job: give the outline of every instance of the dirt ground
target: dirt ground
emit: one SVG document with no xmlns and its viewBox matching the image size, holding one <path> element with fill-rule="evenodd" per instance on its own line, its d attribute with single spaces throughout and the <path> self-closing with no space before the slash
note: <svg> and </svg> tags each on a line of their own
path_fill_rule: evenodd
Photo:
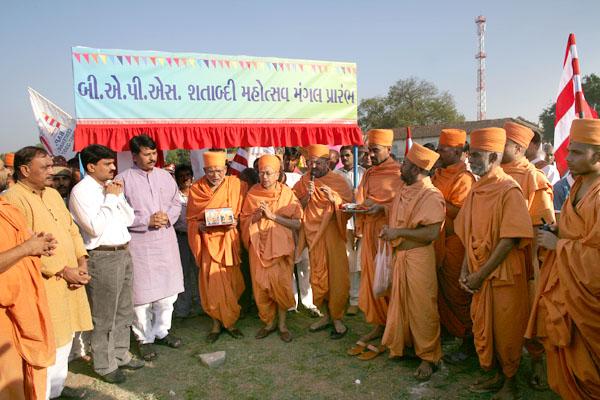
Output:
<svg viewBox="0 0 600 400">
<path fill-rule="evenodd" d="M 304 312 L 289 314 L 289 327 L 295 339 L 289 344 L 283 343 L 275 333 L 262 341 L 253 338 L 261 323 L 254 314 L 240 320 L 239 325 L 246 338 L 236 340 L 225 334 L 214 344 L 206 344 L 205 338 L 210 326 L 210 318 L 201 316 L 173 322 L 172 333 L 183 339 L 185 345 L 181 349 L 158 348 L 159 357 L 144 368 L 133 372 L 126 371 L 128 382 L 118 386 L 104 383 L 95 376 L 90 365 L 80 360 L 71 363 L 67 385 L 87 388 L 88 398 L 105 400 L 112 399 L 221 399 L 429 399 L 488 399 L 492 396 L 471 394 L 466 387 L 482 375 L 475 357 L 462 367 L 443 365 L 429 382 L 418 383 L 412 375 L 419 362 L 415 359 L 390 360 L 386 354 L 367 362 L 347 356 L 345 352 L 368 328 L 360 315 L 346 319 L 350 332 L 339 341 L 330 340 L 328 331 L 310 333 L 307 328 L 313 320 Z M 519 375 L 519 384 L 524 399 L 558 399 L 551 391 L 537 392 L 527 387 L 526 378 L 529 373 L 529 359 L 524 357 Z M 209 369 L 200 362 L 197 354 L 226 350 L 225 364 L 215 369 Z M 458 343 L 451 340 L 443 343 L 444 352 L 454 351 Z"/>
</svg>

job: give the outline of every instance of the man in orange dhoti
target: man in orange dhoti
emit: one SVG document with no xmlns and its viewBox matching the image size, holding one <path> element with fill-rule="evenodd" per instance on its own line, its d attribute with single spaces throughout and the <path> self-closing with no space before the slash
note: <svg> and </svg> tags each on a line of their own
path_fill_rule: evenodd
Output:
<svg viewBox="0 0 600 400">
<path fill-rule="evenodd" d="M 51 256 L 56 246 L 56 242 L 50 234 L 41 233 L 30 235 L 25 219 L 16 209 L 0 197 L 0 283 L 0 347 L 3 351 L 0 355 L 0 400 L 26 399 L 31 400 L 39 400 L 46 399 L 46 368 L 55 363 L 56 349 L 47 297 L 40 271 L 40 255 Z"/>
<path fill-rule="evenodd" d="M 260 182 L 249 190 L 245 199 L 240 216 L 242 240 L 249 253 L 253 292 L 260 318 L 265 325 L 256 335 L 256 339 L 262 339 L 279 328 L 280 338 L 285 342 L 290 342 L 293 338 L 286 325 L 286 311 L 295 306 L 295 302 L 292 285 L 292 278 L 294 263 L 295 243 L 292 230 L 299 230 L 301 223 L 302 207 L 290 188 L 279 182 L 281 164 L 279 158 L 273 155 L 263 155 L 258 162 L 258 171 Z M 278 316 L 278 328 L 276 324 Z"/>
<path fill-rule="evenodd" d="M 452 335 L 462 339 L 461 348 L 456 352 L 444 356 L 444 360 L 451 364 L 461 363 L 474 353 L 470 312 L 471 296 L 460 287 L 459 278 L 464 255 L 464 246 L 454 231 L 454 221 L 475 181 L 473 174 L 467 170 L 466 162 L 462 159 L 466 142 L 466 131 L 458 129 L 442 129 L 437 150 L 440 156 L 439 162 L 440 166 L 432 178 L 432 182 L 441 192 L 445 199 L 446 211 L 445 223 L 439 238 L 435 243 L 438 284 L 438 305 L 441 325 Z"/>
<path fill-rule="evenodd" d="M 346 252 L 346 226 L 349 215 L 342 212 L 341 205 L 352 201 L 352 189 L 346 179 L 341 175 L 329 170 L 328 164 L 329 150 L 326 145 L 310 145 L 308 149 L 310 170 L 295 185 L 293 190 L 304 209 L 304 213 L 297 252 L 301 252 L 308 245 L 311 270 L 310 280 L 313 293 L 313 301 L 324 316 L 310 326 L 310 331 L 315 332 L 326 329 L 333 322 L 333 329 L 330 334 L 330 339 L 340 339 L 346 334 L 348 329 L 342 322 L 349 293 L 349 267 Z"/>
<path fill-rule="evenodd" d="M 357 191 L 356 201 L 366 210 L 366 214 L 356 214 L 355 231 L 356 235 L 361 238 L 361 276 L 359 294 L 359 307 L 363 312 L 368 323 L 374 325 L 373 329 L 358 340 L 355 346 L 349 349 L 347 353 L 352 356 L 357 355 L 362 360 L 370 360 L 386 349 L 382 346 L 375 346 L 367 343 L 382 336 L 387 318 L 388 300 L 385 296 L 377 297 L 373 294 L 372 289 L 375 271 L 375 258 L 377 250 L 378 237 L 382 228 L 388 221 L 388 211 L 402 184 L 400 166 L 390 155 L 393 141 L 393 131 L 388 129 L 376 129 L 368 132 L 368 143 L 369 155 L 372 165 L 365 173 Z"/>
<path fill-rule="evenodd" d="M 481 367 L 486 370 L 499 367 L 498 371 L 493 377 L 485 377 L 470 386 L 470 390 L 477 393 L 498 391 L 493 398 L 500 399 L 511 399 L 519 397 L 515 376 L 519 367 L 528 315 L 528 293 L 526 277 L 524 247 L 529 246 L 533 231 L 525 200 L 518 184 L 500 168 L 507 133 L 502 128 L 487 128 L 471 132 L 470 159 L 472 173 L 482 178 L 472 187 L 455 221 L 455 230 L 465 247 L 465 259 L 462 267 L 460 281 L 465 290 L 472 293 L 471 313 L 475 346 Z"/>
<path fill-rule="evenodd" d="M 226 152 L 216 151 L 208 151 L 203 154 L 205 175 L 190 188 L 187 210 L 189 244 L 199 269 L 199 289 L 202 308 L 213 320 L 212 328 L 207 337 L 208 343 L 213 343 L 218 339 L 223 327 L 233 338 L 240 338 L 244 335 L 235 326 L 240 314 L 240 308 L 238 301 L 245 288 L 240 266 L 240 243 L 237 223 L 247 186 L 235 176 L 226 176 Z M 204 215 L 208 209 L 230 208 L 235 219 L 232 224 L 221 226 L 207 226 Z"/>
<path fill-rule="evenodd" d="M 554 224 L 553 190 L 550 183 L 542 171 L 538 169 L 526 158 L 525 153 L 534 134 L 532 130 L 522 125 L 508 121 L 504 126 L 507 138 L 501 166 L 503 170 L 515 180 L 521 188 L 526 201 L 534 230 L 545 223 Z M 538 390 L 547 389 L 546 377 L 543 361 L 543 346 L 539 341 L 532 339 L 526 341 L 525 346 L 531 357 L 531 367 L 532 373 L 529 382 L 532 387 Z M 533 246 L 526 260 L 530 305 L 534 298 L 539 267 L 537 246 Z"/>
<path fill-rule="evenodd" d="M 404 183 L 397 194 L 389 214 L 389 226 L 384 226 L 380 235 L 381 240 L 390 241 L 393 251 L 393 271 L 391 292 L 384 335 L 381 342 L 390 349 L 390 357 L 403 356 L 405 346 L 414 346 L 416 355 L 422 360 L 414 375 L 417 379 L 423 381 L 430 378 L 442 355 L 441 349 L 440 324 L 437 301 L 438 290 L 437 283 L 435 253 L 433 242 L 439 235 L 442 224 L 445 218 L 445 203 L 441 192 L 432 184 L 429 173 L 440 155 L 415 142 L 408 153 L 402 167 L 402 179 Z"/>
<path fill-rule="evenodd" d="M 525 337 L 539 337 L 546 351 L 549 386 L 564 399 L 600 399 L 600 271 L 597 266 L 600 255 L 600 120 L 577 119 L 572 122 L 567 160 L 569 170 L 577 178 L 561 211 L 557 232 L 539 230 L 537 238 L 538 245 L 550 251 L 541 267 L 538 289 Z"/>
</svg>

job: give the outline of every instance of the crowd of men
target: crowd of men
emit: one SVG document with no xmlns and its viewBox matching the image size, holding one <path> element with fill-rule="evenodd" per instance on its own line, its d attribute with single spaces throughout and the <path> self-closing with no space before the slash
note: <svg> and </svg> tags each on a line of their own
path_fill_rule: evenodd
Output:
<svg viewBox="0 0 600 400">
<path fill-rule="evenodd" d="M 551 160 L 542 161 L 541 138 L 529 128 L 515 123 L 471 131 L 469 144 L 465 130 L 443 128 L 437 146 L 413 145 L 400 163 L 392 155 L 393 130 L 369 130 L 355 170 L 352 145 L 336 151 L 322 144 L 286 149 L 282 156 L 265 154 L 239 176 L 228 173 L 226 152 L 215 148 L 204 153 L 204 175 L 194 182 L 191 166 L 180 165 L 170 171 L 157 167 L 157 144 L 147 135 L 134 136 L 129 144 L 135 166 L 116 175 L 116 153 L 101 145 L 89 145 L 78 154 L 84 176 L 63 159 L 51 157 L 42 147 L 26 147 L 5 158 L 1 171 L 9 170 L 12 180 L 0 198 L 0 399 L 83 398 L 84 392 L 65 386 L 69 359 L 89 351 L 95 372 L 106 382 L 118 384 L 127 380 L 123 369 L 137 370 L 158 357 L 155 345 L 179 348 L 183 341 L 170 332 L 173 318 L 205 313 L 213 322 L 205 340 L 212 344 L 225 332 L 237 339 L 245 336 L 236 325 L 242 312 L 241 295 L 251 292 L 263 326 L 254 334 L 257 340 L 276 332 L 284 343 L 294 339 L 287 325 L 287 313 L 302 304 L 318 319 L 307 328 L 312 332 L 327 330 L 334 341 L 348 334 L 343 317 L 361 312 L 370 327 L 346 353 L 365 362 L 389 351 L 390 358 L 414 353 L 421 361 L 414 374 L 416 380 L 427 381 L 443 361 L 459 365 L 475 354 L 486 374 L 468 388 L 475 393 L 493 392 L 495 398 L 518 398 L 516 377 L 524 350 L 531 358 L 530 384 L 537 389 L 549 387 L 564 398 L 600 398 L 600 274 L 595 266 L 600 258 L 600 120 L 574 120 L 567 159 L 570 173 L 559 181 Z M 457 352 L 442 355 L 442 332 L 462 340 Z M 138 359 L 130 350 L 130 331 L 136 336 Z M 381 291 L 381 272 L 387 270 L 390 277 Z"/>
</svg>

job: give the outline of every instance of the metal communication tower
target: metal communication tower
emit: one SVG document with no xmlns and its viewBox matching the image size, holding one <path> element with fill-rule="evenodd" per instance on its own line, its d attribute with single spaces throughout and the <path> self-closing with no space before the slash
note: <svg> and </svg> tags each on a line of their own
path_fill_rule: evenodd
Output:
<svg viewBox="0 0 600 400">
<path fill-rule="evenodd" d="M 477 78 L 478 83 L 477 86 L 478 99 L 477 120 L 484 120 L 486 117 L 486 83 L 485 79 L 486 57 L 485 49 L 484 45 L 486 24 L 486 18 L 483 16 L 478 16 L 475 20 L 477 27 L 477 31 L 479 43 L 479 50 L 475 57 L 479 62 Z"/>
</svg>

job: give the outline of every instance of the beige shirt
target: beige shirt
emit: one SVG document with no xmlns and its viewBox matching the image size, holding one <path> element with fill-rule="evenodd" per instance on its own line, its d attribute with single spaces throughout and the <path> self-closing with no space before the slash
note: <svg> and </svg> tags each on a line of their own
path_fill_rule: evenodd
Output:
<svg viewBox="0 0 600 400">
<path fill-rule="evenodd" d="M 9 189 L 4 195 L 7 200 L 22 212 L 26 218 L 28 227 L 31 231 L 51 233 L 58 242 L 54 255 L 49 257 L 41 257 L 41 269 L 44 279 L 57 347 L 65 346 L 72 339 L 74 332 L 92 330 L 92 325 L 90 309 L 84 286 L 75 290 L 68 289 L 66 281 L 62 279 L 57 279 L 53 276 L 67 266 L 73 268 L 78 266 L 77 258 L 87 255 L 79 230 L 68 211 L 60 194 L 52 188 L 46 188 L 40 192 L 18 182 Z"/>
</svg>

